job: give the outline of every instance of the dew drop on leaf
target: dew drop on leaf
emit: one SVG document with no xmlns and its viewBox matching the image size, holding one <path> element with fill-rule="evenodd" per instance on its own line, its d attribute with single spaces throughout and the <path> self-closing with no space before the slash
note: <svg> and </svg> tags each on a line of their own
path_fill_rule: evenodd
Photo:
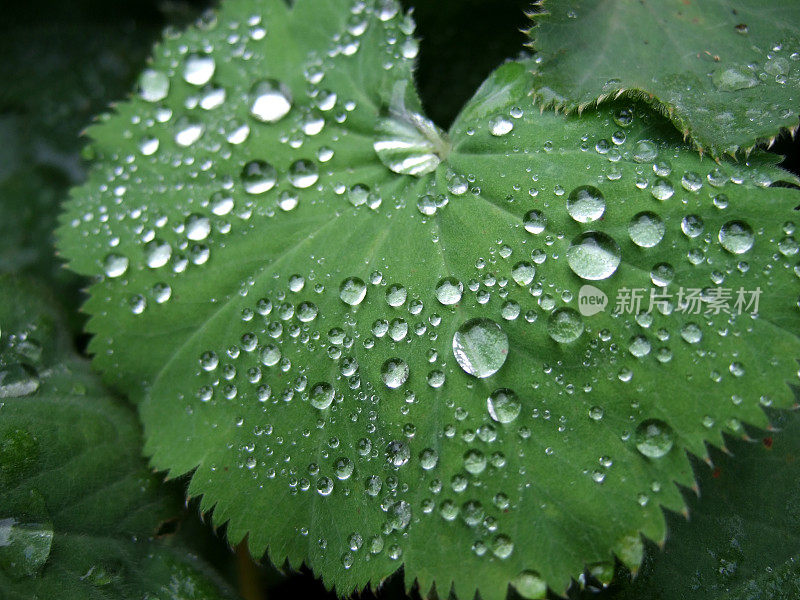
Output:
<svg viewBox="0 0 800 600">
<path fill-rule="evenodd" d="M 254 85 L 251 92 L 252 99 L 251 110 L 251 114 L 258 120 L 265 123 L 276 123 L 286 116 L 292 110 L 292 96 L 288 88 L 284 85 L 275 80 L 270 79 L 259 82 Z"/>
<path fill-rule="evenodd" d="M 495 421 L 504 424 L 513 422 L 517 418 L 521 411 L 521 405 L 515 392 L 509 389 L 502 388 L 494 391 L 487 400 L 487 406 L 490 417 Z"/>
<path fill-rule="evenodd" d="M 586 280 L 601 280 L 606 279 L 615 273 L 621 261 L 621 251 L 615 240 L 602 232 L 585 232 L 574 239 L 566 253 L 569 266 L 576 275 Z"/>
<path fill-rule="evenodd" d="M 746 223 L 742 221 L 730 221 L 722 226 L 719 233 L 719 240 L 721 245 L 729 252 L 733 254 L 743 254 L 749 251 L 753 247 L 754 241 L 754 234 L 752 228 Z"/>
<path fill-rule="evenodd" d="M 573 309 L 569 308 L 561 308 L 554 311 L 548 319 L 547 329 L 550 336 L 553 340 L 559 343 L 570 343 L 578 339 L 582 334 L 584 330 L 584 325 L 581 317 L 579 313 Z"/>
<path fill-rule="evenodd" d="M 672 449 L 674 442 L 674 435 L 671 427 L 663 421 L 656 419 L 652 419 L 641 422 L 635 431 L 635 443 L 638 450 L 641 454 L 649 458 L 660 458 L 666 455 Z"/>
<path fill-rule="evenodd" d="M 483 318 L 478 318 L 465 322 L 455 333 L 453 339 L 453 351 L 457 362 L 464 372 L 478 378 L 486 378 L 497 372 L 503 365 L 507 358 L 509 348 L 508 337 L 499 324 L 489 319 Z"/>
<path fill-rule="evenodd" d="M 582 186 L 575 189 L 571 192 L 567 201 L 567 209 L 571 217 L 576 221 L 580 223 L 587 223 L 595 221 L 603 216 L 606 208 L 605 198 L 598 188 L 591 186 Z"/>
</svg>

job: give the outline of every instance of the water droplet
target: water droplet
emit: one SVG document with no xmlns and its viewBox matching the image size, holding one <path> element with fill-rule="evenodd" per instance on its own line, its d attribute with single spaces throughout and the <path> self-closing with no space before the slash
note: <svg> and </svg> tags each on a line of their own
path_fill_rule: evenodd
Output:
<svg viewBox="0 0 800 600">
<path fill-rule="evenodd" d="M 566 254 L 569 265 L 573 272 L 580 277 L 587 280 L 601 280 L 606 279 L 615 273 L 621 261 L 621 252 L 617 243 L 609 236 L 600 232 L 586 232 L 574 239 Z"/>
<path fill-rule="evenodd" d="M 754 71 L 746 67 L 740 66 L 728 67 L 730 68 L 719 69 L 714 72 L 712 76 L 712 82 L 719 90 L 724 91 L 731 92 L 754 87 L 759 84 L 759 79 Z"/>
<path fill-rule="evenodd" d="M 400 358 L 393 358 L 384 362 L 381 369 L 381 376 L 386 386 L 392 389 L 396 389 L 405 384 L 408 379 L 410 370 L 408 364 Z"/>
<path fill-rule="evenodd" d="M 492 135 L 498 137 L 502 137 L 510 133 L 514 128 L 514 124 L 509 120 L 502 116 L 498 116 L 491 119 L 489 123 L 489 128 Z"/>
<path fill-rule="evenodd" d="M 106 256 L 103 267 L 105 274 L 111 278 L 118 278 L 125 274 L 128 268 L 129 262 L 128 258 L 119 254 L 112 253 Z"/>
<path fill-rule="evenodd" d="M 694 238 L 698 237 L 703 233 L 704 225 L 702 218 L 696 215 L 686 215 L 681 222 L 681 229 L 686 236 L 690 238 Z"/>
<path fill-rule="evenodd" d="M 525 229 L 530 233 L 538 235 L 544 231 L 547 223 L 546 217 L 539 210 L 532 210 L 525 214 L 523 222 Z"/>
<path fill-rule="evenodd" d="M 477 318 L 464 323 L 456 332 L 453 339 L 453 351 L 458 364 L 467 374 L 480 378 L 486 378 L 497 372 L 503 365 L 507 358 L 509 347 L 508 338 L 500 325 L 491 320 L 483 318 Z"/>
<path fill-rule="evenodd" d="M 149 102 L 158 102 L 164 99 L 168 94 L 170 87 L 169 78 L 162 72 L 151 69 L 147 69 L 141 73 L 139 80 L 139 93 L 142 98 Z"/>
<path fill-rule="evenodd" d="M 266 80 L 256 84 L 252 89 L 251 94 L 252 99 L 251 110 L 251 114 L 257 119 L 262 122 L 269 123 L 276 123 L 286 116 L 292 108 L 292 95 L 288 88 L 284 85 L 274 80 Z"/>
<path fill-rule="evenodd" d="M 517 418 L 521 411 L 521 405 L 515 392 L 509 389 L 503 389 L 494 390 L 487 400 L 487 406 L 490 417 L 495 421 L 504 424 L 513 422 Z"/>
<path fill-rule="evenodd" d="M 340 291 L 339 295 L 342 301 L 351 306 L 358 306 L 365 298 L 367 289 L 364 281 L 358 278 L 351 277 L 343 281 L 340 287 Z"/>
<path fill-rule="evenodd" d="M 293 186 L 299 189 L 305 189 L 310 187 L 319 181 L 319 171 L 315 162 L 301 159 L 295 162 L 290 166 L 288 174 L 288 179 Z"/>
<path fill-rule="evenodd" d="M 644 248 L 650 248 L 658 245 L 664 236 L 666 227 L 662 219 L 654 213 L 650 212 L 641 212 L 634 216 L 630 222 L 628 230 L 631 240 L 637 245 Z"/>
<path fill-rule="evenodd" d="M 449 152 L 449 144 L 445 141 L 446 136 L 434 123 L 422 115 L 406 107 L 406 89 L 404 85 L 398 84 L 393 93 L 392 105 L 388 116 L 379 120 L 376 130 L 376 139 L 374 143 L 374 150 L 383 164 L 392 171 L 399 174 L 420 176 L 434 171 Z"/>
<path fill-rule="evenodd" d="M 198 86 L 208 83 L 214 74 L 216 65 L 213 57 L 203 54 L 192 54 L 187 57 L 184 67 L 183 75 L 186 82 Z"/>
<path fill-rule="evenodd" d="M 277 179 L 277 171 L 272 165 L 264 161 L 258 160 L 254 160 L 245 165 L 241 174 L 241 178 L 246 192 L 252 195 L 259 195 L 265 193 L 270 190 L 276 185 Z"/>
<path fill-rule="evenodd" d="M 544 579 L 536 572 L 525 570 L 512 580 L 512 585 L 517 591 L 521 597 L 527 600 L 541 600 L 547 597 L 547 585 Z"/>
<path fill-rule="evenodd" d="M 567 202 L 567 209 L 571 217 L 576 221 L 580 223 L 589 223 L 601 218 L 605 211 L 606 206 L 604 197 L 598 188 L 591 186 L 582 186 L 573 190 L 570 195 Z"/>
<path fill-rule="evenodd" d="M 320 410 L 326 410 L 332 403 L 335 396 L 335 390 L 328 382 L 320 382 L 311 387 L 309 399 L 312 406 Z"/>
<path fill-rule="evenodd" d="M 584 330 L 584 324 L 579 314 L 574 310 L 570 308 L 561 308 L 554 311 L 549 317 L 547 327 L 550 337 L 555 341 L 559 343 L 570 343 L 578 339 L 582 334 Z"/>
<path fill-rule="evenodd" d="M 651 190 L 651 193 L 654 198 L 661 201 L 665 201 L 671 198 L 674 194 L 674 188 L 668 179 L 658 178 L 654 183 Z"/>
<path fill-rule="evenodd" d="M 34 368 L 26 364 L 18 363 L 14 363 L 7 366 L 0 368 L 0 398 L 13 398 L 27 396 L 34 393 L 39 389 L 40 381 L 38 374 Z"/>
<path fill-rule="evenodd" d="M 211 231 L 211 224 L 208 218 L 198 214 L 192 214 L 186 219 L 185 226 L 186 235 L 189 240 L 198 241 L 205 240 L 209 235 Z"/>
<path fill-rule="evenodd" d="M 722 246 L 729 252 L 733 254 L 742 254 L 747 252 L 753 247 L 755 239 L 752 228 L 746 223 L 742 221 L 731 221 L 722 226 L 719 233 L 719 240 Z"/>
<path fill-rule="evenodd" d="M 639 163 L 650 163 L 655 161 L 658 155 L 658 147 L 653 141 L 646 139 L 637 142 L 634 149 L 633 159 Z"/>
<path fill-rule="evenodd" d="M 444 305 L 452 305 L 456 304 L 461 300 L 463 292 L 463 284 L 458 280 L 452 277 L 441 279 L 437 285 L 436 290 L 436 295 L 439 302 Z"/>
<path fill-rule="evenodd" d="M 635 439 L 636 447 L 641 454 L 649 458 L 660 458 L 666 455 L 672 448 L 674 444 L 674 435 L 670 426 L 663 421 L 655 419 L 651 419 L 642 422 L 636 429 Z"/>
</svg>

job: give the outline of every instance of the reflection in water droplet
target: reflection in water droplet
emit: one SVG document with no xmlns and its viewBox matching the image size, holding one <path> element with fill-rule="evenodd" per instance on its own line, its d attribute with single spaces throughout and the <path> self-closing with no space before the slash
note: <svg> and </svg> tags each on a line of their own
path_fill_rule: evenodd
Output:
<svg viewBox="0 0 800 600">
<path fill-rule="evenodd" d="M 186 82 L 198 86 L 208 83 L 214 74 L 216 65 L 213 57 L 202 54 L 192 54 L 187 57 L 184 67 L 183 75 Z"/>
<path fill-rule="evenodd" d="M 517 591 L 521 597 L 527 600 L 541 600 L 545 598 L 547 594 L 547 585 L 545 581 L 537 572 L 531 571 L 524 571 L 512 580 L 512 585 Z"/>
<path fill-rule="evenodd" d="M 106 256 L 103 267 L 105 274 L 111 278 L 116 278 L 121 276 L 128 270 L 129 261 L 127 257 L 113 253 Z"/>
<path fill-rule="evenodd" d="M 537 210 L 531 210 L 524 217 L 524 228 L 530 233 L 538 235 L 543 232 L 547 224 L 547 220 L 543 213 Z"/>
<path fill-rule="evenodd" d="M 574 310 L 570 308 L 561 308 L 554 311 L 549 317 L 547 327 L 550 337 L 555 341 L 559 343 L 570 343 L 578 339 L 582 334 L 584 330 L 584 325 L 580 315 Z"/>
<path fill-rule="evenodd" d="M 33 394 L 38 390 L 40 383 L 39 375 L 34 368 L 26 364 L 18 363 L 14 363 L 0 368 L 0 398 L 11 398 L 27 396 Z"/>
<path fill-rule="evenodd" d="M 567 251 L 567 260 L 574 273 L 585 280 L 602 280 L 611 276 L 617 269 L 621 260 L 621 251 L 616 242 L 609 236 L 601 232 L 586 232 L 575 238 Z"/>
<path fill-rule="evenodd" d="M 660 458 L 666 455 L 672 448 L 674 444 L 674 435 L 671 427 L 663 421 L 655 419 L 651 419 L 643 422 L 637 427 L 635 437 L 636 447 L 641 454 L 649 458 Z"/>
<path fill-rule="evenodd" d="M 315 162 L 301 159 L 293 163 L 289 168 L 288 179 L 293 186 L 299 189 L 305 189 L 310 187 L 316 183 L 319 179 L 319 171 Z"/>
<path fill-rule="evenodd" d="M 141 75 L 139 79 L 139 93 L 142 98 L 149 102 L 158 102 L 164 99 L 168 94 L 170 87 L 170 83 L 168 77 L 164 73 L 150 69 L 146 69 Z"/>
<path fill-rule="evenodd" d="M 468 374 L 480 378 L 486 378 L 497 372 L 503 365 L 507 358 L 509 347 L 507 336 L 498 323 L 484 318 L 477 318 L 464 323 L 456 332 L 453 339 L 453 352 L 460 367 Z"/>
</svg>

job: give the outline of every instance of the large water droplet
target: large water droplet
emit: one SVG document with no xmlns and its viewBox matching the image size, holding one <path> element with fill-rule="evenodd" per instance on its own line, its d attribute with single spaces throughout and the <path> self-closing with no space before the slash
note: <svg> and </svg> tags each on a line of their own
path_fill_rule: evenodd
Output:
<svg viewBox="0 0 800 600">
<path fill-rule="evenodd" d="M 320 410 L 327 409 L 333 402 L 335 394 L 334 388 L 328 382 L 320 382 L 311 387 L 309 399 L 311 405 Z"/>
<path fill-rule="evenodd" d="M 718 69 L 712 76 L 712 80 L 714 84 L 719 90 L 724 91 L 731 92 L 754 87 L 760 83 L 756 73 L 752 70 L 746 67 L 740 66 L 735 66 L 723 69 Z"/>
<path fill-rule="evenodd" d="M 170 87 L 169 78 L 162 72 L 151 69 L 147 69 L 141 73 L 139 80 L 139 93 L 142 98 L 149 102 L 157 102 L 163 100 L 168 94 Z"/>
<path fill-rule="evenodd" d="M 104 261 L 103 268 L 106 275 L 111 278 L 117 278 L 122 276 L 127 271 L 129 263 L 128 258 L 119 254 L 114 253 L 107 255 Z"/>
<path fill-rule="evenodd" d="M 299 189 L 305 189 L 310 187 L 316 183 L 319 179 L 319 171 L 315 162 L 301 159 L 295 162 L 290 166 L 288 174 L 288 179 L 293 186 Z"/>
<path fill-rule="evenodd" d="M 480 378 L 486 378 L 497 372 L 503 365 L 507 358 L 509 347 L 508 338 L 500 325 L 490 319 L 478 318 L 464 323 L 456 332 L 453 339 L 453 352 L 460 367 L 468 374 Z"/>
<path fill-rule="evenodd" d="M 602 232 L 586 232 L 574 239 L 566 254 L 570 267 L 576 275 L 587 280 L 602 280 L 611 276 L 617 269 L 621 260 L 621 251 L 615 240 Z"/>
<path fill-rule="evenodd" d="M 183 77 L 190 84 L 199 86 L 208 83 L 213 75 L 216 67 L 214 59 L 210 56 L 203 54 L 192 54 L 187 57 L 184 67 Z"/>
</svg>

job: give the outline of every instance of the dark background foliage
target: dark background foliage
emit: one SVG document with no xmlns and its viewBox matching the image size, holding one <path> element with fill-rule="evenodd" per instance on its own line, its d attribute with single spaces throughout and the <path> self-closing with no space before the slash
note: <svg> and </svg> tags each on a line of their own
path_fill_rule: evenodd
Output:
<svg viewBox="0 0 800 600">
<path fill-rule="evenodd" d="M 4 7 L 0 28 L 0 172 L 0 200 L 5 218 L 0 221 L 0 272 L 22 272 L 46 279 L 57 287 L 73 319 L 73 328 L 81 347 L 80 282 L 63 270 L 52 250 L 52 236 L 58 204 L 84 175 L 80 133 L 94 116 L 129 93 L 152 45 L 165 26 L 181 27 L 210 5 L 209 0 L 70 0 L 29 0 Z M 527 38 L 521 31 L 531 24 L 525 13 L 530 0 L 403 0 L 403 5 L 414 10 L 422 43 L 417 80 L 427 114 L 443 127 L 447 127 L 487 75 L 504 60 L 519 55 Z M 774 452 L 770 443 L 732 446 L 747 458 L 740 473 L 727 457 L 719 455 L 716 472 L 704 464 L 696 464 L 701 486 L 734 503 L 727 506 L 730 522 L 743 522 L 758 516 L 765 503 L 791 501 L 757 489 L 763 464 L 776 469 L 785 463 L 794 465 L 779 476 L 797 479 L 800 472 L 792 457 L 800 454 L 800 442 L 790 443 L 800 436 L 800 420 L 792 418 L 786 427 L 798 435 L 784 435 Z M 230 553 L 223 532 L 213 532 L 196 517 L 197 507 L 189 505 L 183 531 L 221 571 L 237 581 L 246 600 L 261 598 L 336 598 L 309 573 L 282 574 L 270 567 L 256 567 L 244 552 Z M 645 598 L 648 582 L 662 589 L 669 578 L 680 579 L 670 556 L 713 570 L 719 561 L 703 564 L 716 550 L 693 540 L 719 525 L 714 505 L 693 501 L 698 517 L 692 529 L 681 516 L 669 516 L 674 539 L 667 543 L 667 559 L 654 558 L 659 550 L 651 547 L 642 582 L 634 588 L 624 585 L 628 574 L 620 573 L 619 583 L 602 592 L 575 592 L 574 597 Z M 784 135 L 772 150 L 786 156 L 785 167 L 800 173 L 800 144 Z M 405 597 L 401 575 L 392 577 L 377 593 L 365 593 L 364 598 L 398 599 Z M 739 561 L 757 553 L 756 533 L 741 531 L 743 547 Z M 799 524 L 800 514 L 789 523 L 778 509 L 778 528 Z M 738 498 L 747 489 L 746 499 Z"/>
</svg>

